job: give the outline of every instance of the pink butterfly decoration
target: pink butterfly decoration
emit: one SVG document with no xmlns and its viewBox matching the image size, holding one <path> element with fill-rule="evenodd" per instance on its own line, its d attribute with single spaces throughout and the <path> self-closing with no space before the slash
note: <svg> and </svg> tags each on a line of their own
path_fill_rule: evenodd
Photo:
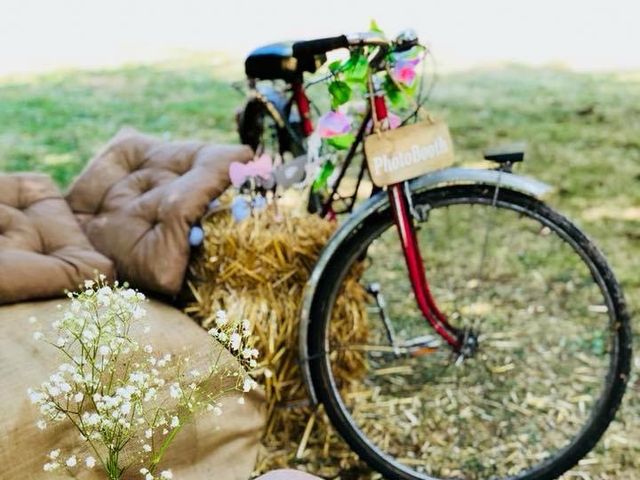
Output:
<svg viewBox="0 0 640 480">
<path fill-rule="evenodd" d="M 329 138 L 345 134 L 349 132 L 351 128 L 351 120 L 344 113 L 331 111 L 321 116 L 318 120 L 317 131 L 321 138 Z"/>
<path fill-rule="evenodd" d="M 229 169 L 229 176 L 234 187 L 238 188 L 244 184 L 246 180 L 252 177 L 260 177 L 266 180 L 270 179 L 273 168 L 272 159 L 268 154 L 264 154 L 255 160 L 245 164 L 238 162 L 231 162 Z"/>
</svg>

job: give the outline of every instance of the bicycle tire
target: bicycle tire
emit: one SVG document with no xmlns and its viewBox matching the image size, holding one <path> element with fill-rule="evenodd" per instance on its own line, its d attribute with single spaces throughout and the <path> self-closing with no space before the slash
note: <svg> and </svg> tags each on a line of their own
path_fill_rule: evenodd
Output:
<svg viewBox="0 0 640 480">
<path fill-rule="evenodd" d="M 494 206 L 511 210 L 538 221 L 560 236 L 585 262 L 603 294 L 610 303 L 616 329 L 613 335 L 614 351 L 610 356 L 609 365 L 602 394 L 587 422 L 566 447 L 544 461 L 512 476 L 500 477 L 515 480 L 552 480 L 570 469 L 594 447 L 613 419 L 623 397 L 631 365 L 631 335 L 630 322 L 622 291 L 603 255 L 585 234 L 570 221 L 539 200 L 524 194 L 504 188 L 500 189 L 498 196 L 494 198 L 495 188 L 481 185 L 456 185 L 412 193 L 414 205 L 428 204 L 430 209 L 463 203 L 487 205 L 494 201 Z M 351 265 L 362 257 L 364 248 L 382 231 L 393 227 L 391 210 L 387 201 L 386 206 L 370 214 L 352 236 L 347 238 L 337 249 L 318 283 L 318 288 L 311 305 L 309 335 L 309 353 L 312 381 L 319 399 L 333 425 L 349 446 L 373 469 L 390 479 L 420 480 L 441 478 L 418 473 L 392 459 L 368 439 L 353 421 L 342 400 L 333 376 L 327 348 L 332 309 L 340 287 Z"/>
</svg>

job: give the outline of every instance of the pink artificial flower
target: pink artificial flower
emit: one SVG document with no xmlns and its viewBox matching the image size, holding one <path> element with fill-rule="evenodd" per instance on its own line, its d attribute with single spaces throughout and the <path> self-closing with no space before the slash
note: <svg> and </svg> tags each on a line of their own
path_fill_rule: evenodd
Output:
<svg viewBox="0 0 640 480">
<path fill-rule="evenodd" d="M 344 113 L 331 111 L 321 116 L 318 121 L 317 126 L 317 132 L 321 138 L 329 138 L 346 134 L 351 130 L 351 120 Z"/>
<path fill-rule="evenodd" d="M 418 59 L 401 59 L 396 62 L 393 68 L 392 73 L 395 80 L 408 86 L 412 85 L 415 79 L 416 75 L 416 66 L 420 60 Z"/>
</svg>

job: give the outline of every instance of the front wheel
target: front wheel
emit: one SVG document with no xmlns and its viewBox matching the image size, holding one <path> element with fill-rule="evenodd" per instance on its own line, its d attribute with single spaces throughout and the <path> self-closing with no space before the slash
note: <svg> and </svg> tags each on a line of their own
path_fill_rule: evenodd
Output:
<svg viewBox="0 0 640 480">
<path fill-rule="evenodd" d="M 312 306 L 309 345 L 313 383 L 330 419 L 347 443 L 373 468 L 390 479 L 554 479 L 573 466 L 592 449 L 613 418 L 623 395 L 630 367 L 631 344 L 629 320 L 620 288 L 602 254 L 575 225 L 536 199 L 516 192 L 487 186 L 463 185 L 412 193 L 414 208 L 424 214 L 416 232 L 433 296 L 454 327 L 478 334 L 479 348 L 473 357 L 461 359 L 435 334 L 417 309 L 389 207 L 372 213 L 338 249 L 320 281 Z M 345 290 L 366 300 L 366 309 L 350 311 L 340 299 Z"/>
</svg>

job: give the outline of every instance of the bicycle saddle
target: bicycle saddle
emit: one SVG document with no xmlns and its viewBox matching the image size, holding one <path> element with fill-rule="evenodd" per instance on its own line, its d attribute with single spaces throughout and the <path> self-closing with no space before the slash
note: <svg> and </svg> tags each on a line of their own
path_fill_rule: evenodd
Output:
<svg viewBox="0 0 640 480">
<path fill-rule="evenodd" d="M 485 159 L 502 164 L 509 163 L 511 164 L 524 161 L 526 145 L 523 141 L 515 143 L 494 147 L 486 150 L 483 155 Z"/>
</svg>

